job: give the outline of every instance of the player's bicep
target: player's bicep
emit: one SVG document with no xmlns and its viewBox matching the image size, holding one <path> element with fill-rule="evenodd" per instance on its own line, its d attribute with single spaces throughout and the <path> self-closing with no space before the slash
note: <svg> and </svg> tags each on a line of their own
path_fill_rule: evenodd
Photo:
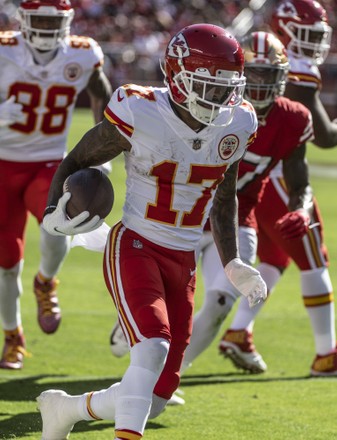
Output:
<svg viewBox="0 0 337 440">
<path fill-rule="evenodd" d="M 129 143 L 110 122 L 104 118 L 100 123 L 96 125 L 85 134 L 75 147 L 69 154 L 66 159 L 73 162 L 77 169 L 100 165 L 111 160 L 124 151 L 128 150 L 131 148 Z"/>
</svg>

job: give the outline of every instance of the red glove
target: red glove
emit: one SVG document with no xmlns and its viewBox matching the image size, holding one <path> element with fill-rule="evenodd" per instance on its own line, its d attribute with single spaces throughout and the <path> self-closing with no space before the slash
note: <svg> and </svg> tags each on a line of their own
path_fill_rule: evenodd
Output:
<svg viewBox="0 0 337 440">
<path fill-rule="evenodd" d="M 275 227 L 281 234 L 282 238 L 287 240 L 299 238 L 303 237 L 307 233 L 310 222 L 310 217 L 306 210 L 300 209 L 290 212 L 289 212 L 282 217 L 276 222 Z"/>
</svg>

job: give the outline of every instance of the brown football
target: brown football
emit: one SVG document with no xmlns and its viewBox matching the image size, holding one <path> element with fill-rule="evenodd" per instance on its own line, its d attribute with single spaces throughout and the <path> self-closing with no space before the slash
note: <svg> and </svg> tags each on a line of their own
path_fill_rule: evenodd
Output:
<svg viewBox="0 0 337 440">
<path fill-rule="evenodd" d="M 94 168 L 86 168 L 77 171 L 69 176 L 65 181 L 63 187 L 63 192 L 70 192 L 71 196 L 66 206 L 67 215 L 72 218 L 84 211 L 89 211 L 90 215 L 86 221 L 91 219 L 97 214 L 102 220 L 109 214 L 113 206 L 114 200 L 114 191 L 110 180 L 106 174 L 99 170 Z"/>
</svg>

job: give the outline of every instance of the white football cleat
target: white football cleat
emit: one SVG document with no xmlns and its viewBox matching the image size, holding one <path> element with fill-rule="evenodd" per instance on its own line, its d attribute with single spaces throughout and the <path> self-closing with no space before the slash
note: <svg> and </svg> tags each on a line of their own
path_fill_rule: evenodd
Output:
<svg viewBox="0 0 337 440">
<path fill-rule="evenodd" d="M 129 351 L 129 347 L 127 341 L 125 337 L 122 329 L 118 321 L 117 321 L 114 326 L 111 333 L 110 338 L 110 346 L 112 354 L 117 357 L 122 357 L 126 355 Z"/>
<path fill-rule="evenodd" d="M 67 422 L 67 412 L 64 408 L 64 402 L 68 395 L 67 393 L 61 390 L 48 390 L 41 393 L 37 398 L 38 406 L 42 419 L 42 435 L 41 440 L 67 440 L 74 425 L 75 424 Z"/>
<path fill-rule="evenodd" d="M 168 401 L 167 404 L 168 405 L 170 406 L 183 405 L 185 404 L 185 400 L 183 398 L 179 396 L 179 394 L 183 396 L 184 392 L 178 388 Z"/>
</svg>

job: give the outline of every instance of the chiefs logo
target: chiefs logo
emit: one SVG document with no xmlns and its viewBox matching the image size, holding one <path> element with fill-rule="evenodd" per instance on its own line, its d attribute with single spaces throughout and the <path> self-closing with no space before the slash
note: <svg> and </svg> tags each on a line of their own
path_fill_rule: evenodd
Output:
<svg viewBox="0 0 337 440">
<path fill-rule="evenodd" d="M 77 63 L 69 63 L 71 64 L 67 64 L 64 69 L 64 77 L 69 81 L 76 81 L 82 74 L 82 67 Z"/>
<path fill-rule="evenodd" d="M 182 58 L 190 56 L 190 51 L 184 36 L 181 33 L 172 38 L 168 46 L 167 53 L 168 57 L 169 56 L 177 58 Z"/>
<path fill-rule="evenodd" d="M 277 10 L 277 14 L 281 17 L 294 17 L 298 16 L 297 10 L 296 9 L 294 5 L 290 2 L 286 2 L 286 3 L 280 5 L 278 9 Z"/>
<path fill-rule="evenodd" d="M 219 155 L 223 160 L 227 160 L 234 155 L 234 154 L 238 148 L 239 144 L 239 140 L 237 136 L 233 134 L 232 134 L 225 136 L 220 142 L 218 147 Z"/>
</svg>

